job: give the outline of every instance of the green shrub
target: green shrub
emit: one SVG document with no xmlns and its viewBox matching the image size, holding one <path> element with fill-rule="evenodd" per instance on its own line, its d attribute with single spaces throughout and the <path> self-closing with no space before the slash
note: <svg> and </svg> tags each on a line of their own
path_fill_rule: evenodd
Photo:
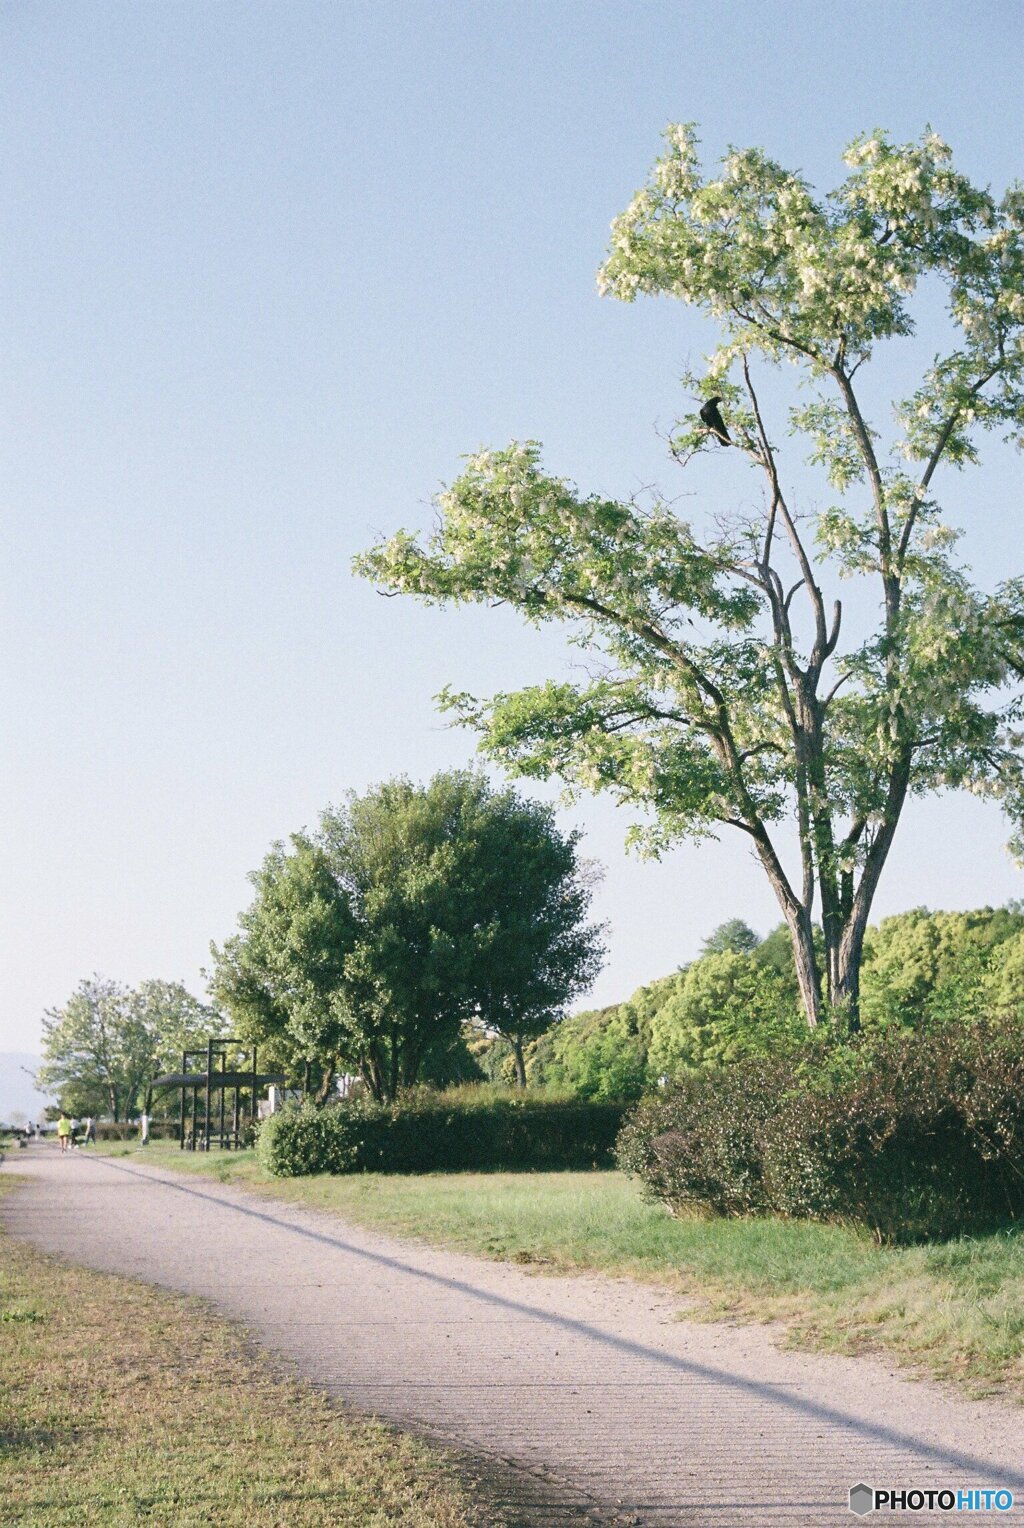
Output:
<svg viewBox="0 0 1024 1528">
<path fill-rule="evenodd" d="M 968 1026 L 949 1024 L 925 1033 L 891 1031 L 844 1046 L 809 1045 L 804 1054 L 745 1060 L 684 1078 L 668 1093 L 642 1102 L 625 1126 L 618 1142 L 618 1161 L 671 1209 L 695 1208 L 728 1215 L 770 1212 L 821 1220 L 852 1221 L 870 1227 L 880 1241 L 908 1241 L 986 1230 L 1024 1214 L 1024 1032 L 1019 1024 L 978 1021 Z"/>
<path fill-rule="evenodd" d="M 288 1106 L 262 1122 L 257 1138 L 256 1153 L 259 1163 L 271 1174 L 282 1177 L 301 1176 L 319 1172 L 339 1173 L 352 1170 L 355 1160 L 355 1151 L 346 1111 L 341 1106 L 318 1108 L 308 1102 L 298 1107 Z"/>
<path fill-rule="evenodd" d="M 379 1104 L 364 1098 L 319 1108 L 287 1109 L 264 1123 L 256 1153 L 266 1169 L 279 1177 L 321 1172 L 377 1171 L 403 1173 L 480 1170 L 567 1170 L 612 1166 L 615 1140 L 621 1127 L 626 1105 L 607 1102 L 512 1096 L 471 1089 L 450 1094 L 416 1090 L 392 1104 Z"/>
</svg>

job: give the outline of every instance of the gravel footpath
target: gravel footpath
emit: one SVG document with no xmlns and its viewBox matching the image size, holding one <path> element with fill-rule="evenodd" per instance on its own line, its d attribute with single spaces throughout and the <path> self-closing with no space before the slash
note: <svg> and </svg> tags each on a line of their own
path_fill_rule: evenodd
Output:
<svg viewBox="0 0 1024 1528">
<path fill-rule="evenodd" d="M 967 1401 L 932 1383 L 909 1380 L 877 1360 L 779 1351 L 768 1328 L 685 1322 L 672 1296 L 622 1279 L 549 1276 L 382 1236 L 330 1216 L 163 1171 L 41 1145 L 9 1156 L 6 1169 L 24 1181 L 3 1202 L 3 1220 L 12 1235 L 77 1262 L 205 1298 L 320 1387 L 359 1408 L 434 1439 L 513 1466 L 546 1485 L 550 1511 L 537 1510 L 536 1522 L 577 1521 L 588 1506 L 598 1518 L 666 1528 L 670 1525 L 821 1528 L 853 1522 L 846 1496 L 855 1482 L 906 1489 L 1008 1488 L 1016 1498 L 1013 1511 L 984 1514 L 990 1520 L 1021 1516 L 1024 1499 L 1024 1413 L 992 1403 Z M 908 1513 L 911 1521 L 948 1522 L 958 1513 Z"/>
</svg>

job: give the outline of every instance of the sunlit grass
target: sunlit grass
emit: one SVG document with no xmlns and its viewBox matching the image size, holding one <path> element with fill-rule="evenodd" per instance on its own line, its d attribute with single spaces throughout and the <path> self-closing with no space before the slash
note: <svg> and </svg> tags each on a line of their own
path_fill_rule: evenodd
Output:
<svg viewBox="0 0 1024 1528">
<path fill-rule="evenodd" d="M 143 1523 L 180 1528 L 293 1528 L 465 1528 L 501 1521 L 497 1514 L 472 1505 L 448 1463 L 415 1440 L 343 1414 L 312 1388 L 281 1376 L 252 1354 L 237 1328 L 212 1316 L 207 1307 L 137 1283 L 65 1265 L 0 1234 L 0 1523 L 26 1528 L 128 1528 Z M 0 1194 L 12 1185 L 0 1178 Z"/>
</svg>

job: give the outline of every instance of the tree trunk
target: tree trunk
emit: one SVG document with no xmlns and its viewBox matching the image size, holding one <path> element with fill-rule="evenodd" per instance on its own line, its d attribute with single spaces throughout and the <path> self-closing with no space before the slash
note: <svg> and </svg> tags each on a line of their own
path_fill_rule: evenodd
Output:
<svg viewBox="0 0 1024 1528">
<path fill-rule="evenodd" d="M 319 1107 L 324 1105 L 333 1090 L 336 1076 L 336 1057 L 331 1057 L 326 1062 L 323 1069 L 320 1085 L 317 1089 L 314 1100 L 315 1104 Z"/>
<path fill-rule="evenodd" d="M 889 853 L 909 787 L 912 751 L 909 747 L 904 750 L 890 778 L 884 815 L 867 855 L 863 871 L 844 923 L 835 964 L 835 983 L 831 998 L 838 1015 L 844 1016 L 849 1032 L 856 1033 L 860 1028 L 860 976 L 867 923 L 878 883 Z"/>
<path fill-rule="evenodd" d="M 397 1096 L 399 1087 L 399 1044 L 396 1032 L 395 1026 L 392 1026 L 390 1036 L 390 1052 L 388 1060 L 388 1074 L 387 1097 L 389 1102 L 394 1100 Z"/>
<path fill-rule="evenodd" d="M 816 1028 L 822 1015 L 821 979 L 814 942 L 813 922 L 809 912 L 801 906 L 791 910 L 786 909 L 786 920 L 790 928 L 798 984 L 805 1015 L 809 1028 Z"/>
<path fill-rule="evenodd" d="M 514 1055 L 517 1086 L 521 1089 L 525 1089 L 527 1084 L 522 1036 L 516 1034 L 511 1037 L 511 1041 Z"/>
<path fill-rule="evenodd" d="M 849 1033 L 857 1033 L 860 1029 L 860 976 L 868 910 L 866 906 L 861 914 L 851 917 L 844 929 L 838 952 L 832 999 L 837 1018 L 844 1017 Z"/>
</svg>

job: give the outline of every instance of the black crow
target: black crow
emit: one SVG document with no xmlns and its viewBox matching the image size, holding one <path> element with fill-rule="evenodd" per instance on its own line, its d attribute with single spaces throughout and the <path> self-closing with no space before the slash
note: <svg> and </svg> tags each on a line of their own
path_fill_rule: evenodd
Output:
<svg viewBox="0 0 1024 1528">
<path fill-rule="evenodd" d="M 731 441 L 728 431 L 718 408 L 718 404 L 722 401 L 720 397 L 716 396 L 708 399 L 700 409 L 700 417 L 702 421 L 715 436 L 721 445 L 730 445 Z"/>
</svg>

